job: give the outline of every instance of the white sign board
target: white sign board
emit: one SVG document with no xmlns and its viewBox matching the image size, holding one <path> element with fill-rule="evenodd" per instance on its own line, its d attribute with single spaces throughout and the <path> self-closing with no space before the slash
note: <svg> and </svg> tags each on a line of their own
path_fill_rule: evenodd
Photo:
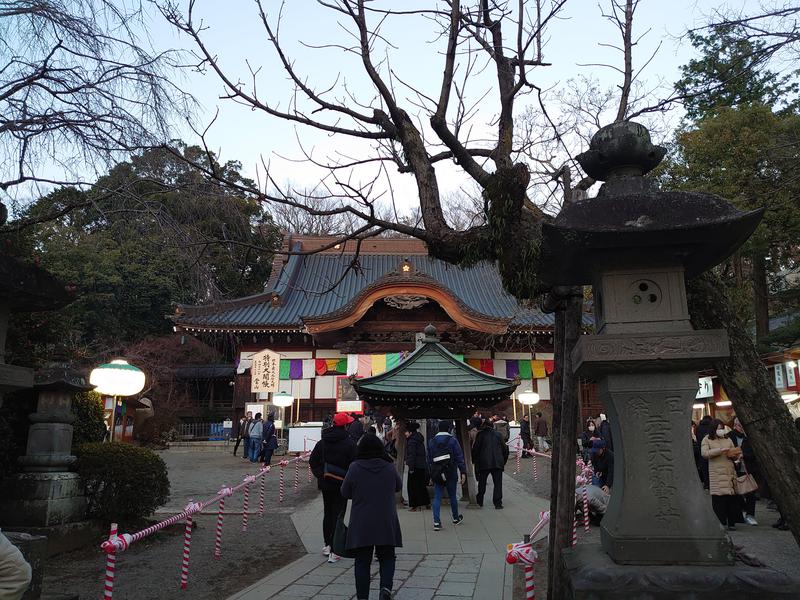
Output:
<svg viewBox="0 0 800 600">
<path fill-rule="evenodd" d="M 781 389 L 785 389 L 786 385 L 783 374 L 783 365 L 777 363 L 774 367 L 775 384 L 776 388 Z"/>
<path fill-rule="evenodd" d="M 698 390 L 696 396 L 697 399 L 705 398 L 709 398 L 713 397 L 713 381 L 712 377 L 700 377 L 698 384 Z"/>
<path fill-rule="evenodd" d="M 279 381 L 280 358 L 279 354 L 269 350 L 264 350 L 255 354 L 251 358 L 252 362 L 251 371 L 251 393 L 258 393 L 275 392 L 279 391 L 280 379 Z"/>
<path fill-rule="evenodd" d="M 786 372 L 786 381 L 787 387 L 794 387 L 797 385 L 795 369 L 795 362 L 785 362 Z"/>
<path fill-rule="evenodd" d="M 298 426 L 289 428 L 288 452 L 301 452 L 313 450 L 315 445 L 321 438 L 322 426 Z"/>
</svg>

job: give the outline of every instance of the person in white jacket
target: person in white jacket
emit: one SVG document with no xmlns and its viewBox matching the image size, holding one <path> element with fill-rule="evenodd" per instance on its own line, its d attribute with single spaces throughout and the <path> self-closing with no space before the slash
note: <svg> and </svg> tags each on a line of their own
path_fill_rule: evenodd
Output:
<svg viewBox="0 0 800 600">
<path fill-rule="evenodd" d="M 32 576 L 32 569 L 16 546 L 14 546 L 0 531 L 0 600 L 19 600 L 29 587 Z"/>
</svg>

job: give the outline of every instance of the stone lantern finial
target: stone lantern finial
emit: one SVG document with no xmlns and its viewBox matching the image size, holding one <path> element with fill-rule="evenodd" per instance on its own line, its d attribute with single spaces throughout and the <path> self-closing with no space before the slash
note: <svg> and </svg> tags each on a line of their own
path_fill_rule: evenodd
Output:
<svg viewBox="0 0 800 600">
<path fill-rule="evenodd" d="M 599 181 L 606 181 L 623 177 L 641 177 L 656 167 L 661 161 L 666 153 L 666 148 L 652 144 L 649 132 L 645 126 L 632 121 L 625 121 L 612 124 L 602 128 L 592 137 L 589 150 L 580 154 L 576 158 L 585 172 L 591 177 Z"/>
</svg>

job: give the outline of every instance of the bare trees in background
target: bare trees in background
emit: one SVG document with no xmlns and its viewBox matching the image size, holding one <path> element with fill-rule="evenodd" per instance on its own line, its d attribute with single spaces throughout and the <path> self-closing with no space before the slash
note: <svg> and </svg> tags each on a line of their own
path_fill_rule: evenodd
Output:
<svg viewBox="0 0 800 600">
<path fill-rule="evenodd" d="M 177 63 L 173 52 L 156 53 L 149 50 L 146 35 L 146 18 L 140 5 L 115 2 L 111 0 L 18 0 L 0 2 L 0 156 L 0 191 L 6 194 L 22 184 L 47 186 L 82 182 L 87 175 L 93 176 L 112 161 L 128 155 L 132 151 L 168 141 L 168 119 L 177 109 L 186 110 L 188 96 L 181 92 L 167 73 Z"/>
</svg>

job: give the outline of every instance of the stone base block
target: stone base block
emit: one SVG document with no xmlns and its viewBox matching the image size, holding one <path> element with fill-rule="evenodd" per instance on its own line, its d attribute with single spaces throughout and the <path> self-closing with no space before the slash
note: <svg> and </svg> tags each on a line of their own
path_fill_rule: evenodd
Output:
<svg viewBox="0 0 800 600">
<path fill-rule="evenodd" d="M 43 527 L 62 524 L 85 519 L 87 502 L 83 490 L 83 482 L 76 473 L 22 473 L 0 481 L 0 526 L 22 526 Z"/>
<path fill-rule="evenodd" d="M 3 531 L 4 535 L 20 550 L 26 561 L 30 564 L 32 571 L 32 579 L 29 587 L 23 596 L 21 600 L 34 600 L 40 598 L 42 589 L 42 583 L 47 553 L 47 540 L 46 536 L 32 535 L 28 533 L 18 532 Z"/>
<path fill-rule="evenodd" d="M 622 565 L 613 562 L 598 544 L 584 544 L 564 551 L 563 559 L 569 582 L 569 593 L 567 597 L 573 600 L 699 600 L 706 600 L 711 596 L 728 600 L 788 600 L 800 597 L 800 580 L 769 568 L 755 568 L 740 564 L 725 566 Z"/>
<path fill-rule="evenodd" d="M 615 536 L 601 525 L 601 544 L 606 553 L 619 564 L 640 565 L 672 565 L 681 564 L 719 566 L 734 564 L 734 553 L 732 544 L 715 522 L 711 524 L 720 532 L 714 537 L 704 538 L 700 537 L 690 538 L 670 537 L 653 535 L 648 537 Z"/>
<path fill-rule="evenodd" d="M 108 534 L 107 526 L 96 520 L 85 520 L 81 521 L 46 527 L 28 527 L 22 526 L 14 527 L 15 531 L 23 532 L 35 536 L 46 536 L 46 556 L 50 557 L 88 546 L 99 546 Z"/>
</svg>

